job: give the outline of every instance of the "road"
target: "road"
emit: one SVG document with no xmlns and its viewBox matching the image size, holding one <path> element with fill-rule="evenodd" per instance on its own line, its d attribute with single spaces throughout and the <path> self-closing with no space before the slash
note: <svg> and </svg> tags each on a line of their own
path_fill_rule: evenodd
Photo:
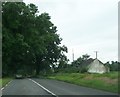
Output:
<svg viewBox="0 0 120 97">
<path fill-rule="evenodd" d="M 7 84 L 9 85 L 5 87 L 2 91 L 2 95 L 51 95 L 49 93 L 42 89 L 42 88 L 31 81 L 27 79 L 17 79 L 13 80 L 10 84 Z"/>
<path fill-rule="evenodd" d="M 39 79 L 35 78 L 33 79 L 16 79 L 14 80 L 10 83 L 2 90 L 2 94 L 5 95 L 48 95 L 52 97 L 51 95 L 78 95 L 116 95 L 116 94 L 108 92 L 103 91 L 90 88 L 74 85 L 75 84 L 70 84 L 65 82 L 53 80 L 47 79 Z M 46 88 L 47 90 L 47 91 L 45 90 Z M 52 93 L 54 94 L 51 94 Z"/>
</svg>

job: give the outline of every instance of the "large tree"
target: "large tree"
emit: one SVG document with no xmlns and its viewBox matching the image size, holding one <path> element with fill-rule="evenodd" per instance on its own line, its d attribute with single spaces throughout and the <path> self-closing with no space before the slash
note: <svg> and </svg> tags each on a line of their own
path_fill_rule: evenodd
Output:
<svg viewBox="0 0 120 97">
<path fill-rule="evenodd" d="M 25 3 L 21 2 L 6 2 L 2 4 L 2 20 L 3 45 L 2 47 L 3 51 L 3 73 L 6 74 L 11 73 L 11 74 L 15 73 L 19 70 L 26 70 L 26 72 L 30 72 L 36 71 L 36 74 L 39 74 L 40 70 L 47 69 L 48 69 L 51 64 L 53 64 L 52 65 L 60 60 L 63 55 L 64 52 L 67 52 L 67 48 L 64 46 L 60 46 L 62 40 L 58 34 L 57 33 L 57 28 L 50 20 L 51 18 L 48 13 L 43 13 L 39 15 L 37 14 L 38 12 L 38 8 L 34 4 L 30 4 L 26 5 Z"/>
</svg>

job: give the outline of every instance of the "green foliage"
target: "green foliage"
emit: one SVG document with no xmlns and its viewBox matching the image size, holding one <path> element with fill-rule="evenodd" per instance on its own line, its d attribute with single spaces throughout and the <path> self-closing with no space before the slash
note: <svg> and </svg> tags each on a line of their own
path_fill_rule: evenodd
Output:
<svg viewBox="0 0 120 97">
<path fill-rule="evenodd" d="M 80 72 L 83 73 L 87 72 L 88 69 L 85 67 L 84 67 L 80 69 Z"/>
<path fill-rule="evenodd" d="M 110 68 L 110 71 L 119 71 L 120 63 L 116 61 L 111 61 L 111 65 L 109 62 L 107 62 L 104 64 Z"/>
<path fill-rule="evenodd" d="M 118 90 L 118 72 L 111 72 L 109 73 L 101 74 L 97 74 L 81 73 L 59 73 L 52 75 L 47 76 L 48 78 L 53 79 L 59 80 L 67 82 L 78 85 L 82 86 L 86 86 L 87 87 L 99 89 L 112 92 L 116 92 L 117 94 Z"/>
<path fill-rule="evenodd" d="M 82 63 L 90 59 L 90 55 L 86 54 L 84 55 L 81 56 L 83 57 L 80 57 L 73 61 L 71 65 L 74 66 L 78 67 L 81 66 Z"/>
<path fill-rule="evenodd" d="M 2 87 L 3 87 L 9 82 L 13 79 L 11 78 L 7 78 L 9 77 L 0 79 L 0 82 L 2 82 Z"/>
<path fill-rule="evenodd" d="M 67 47 L 63 45 L 64 46 L 59 46 L 62 40 L 58 34 L 57 33 L 57 28 L 50 20 L 51 18 L 48 13 L 43 13 L 39 15 L 37 14 L 38 12 L 38 8 L 34 4 L 30 4 L 26 5 L 25 3 L 21 2 L 6 2 L 2 4 L 2 17 L 3 40 L 3 48 L 2 46 L 3 52 L 3 76 L 6 75 L 11 75 L 17 73 L 17 71 L 22 69 L 24 73 L 28 73 L 31 74 L 35 72 L 36 72 L 36 75 L 38 75 L 40 71 L 45 70 L 43 69 L 49 70 L 50 68 L 50 64 L 53 65 L 53 64 L 58 62 L 63 59 L 66 60 L 66 58 L 64 54 L 64 52 L 67 52 Z"/>
<path fill-rule="evenodd" d="M 75 68 L 77 72 L 78 70 L 80 73 L 84 73 L 87 72 L 88 68 L 87 69 L 88 65 L 94 60 L 91 58 L 90 59 L 90 55 L 87 54 L 83 55 L 75 60 L 71 63 L 71 68 Z"/>
<path fill-rule="evenodd" d="M 120 72 L 112 71 L 109 73 L 105 73 L 101 75 L 102 74 L 94 74 L 94 77 L 109 77 L 110 79 L 114 79 L 118 78 L 118 73 Z"/>
<path fill-rule="evenodd" d="M 62 68 L 55 71 L 55 73 L 59 72 L 60 73 L 76 73 L 80 72 L 80 69 L 78 68 L 74 68 L 68 67 L 70 68 Z"/>
</svg>

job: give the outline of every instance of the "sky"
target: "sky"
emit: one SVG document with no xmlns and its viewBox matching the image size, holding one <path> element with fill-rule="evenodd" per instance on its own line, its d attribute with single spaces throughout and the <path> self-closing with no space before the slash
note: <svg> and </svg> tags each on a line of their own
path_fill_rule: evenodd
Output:
<svg viewBox="0 0 120 97">
<path fill-rule="evenodd" d="M 68 47 L 68 53 L 66 54 L 71 63 L 72 61 L 72 49 L 74 53 L 74 58 L 75 60 L 79 57 L 85 54 L 91 55 L 90 56 L 91 58 L 95 58 L 95 52 L 93 51 L 98 51 L 98 59 L 102 61 L 104 63 L 108 61 L 117 61 L 118 59 L 118 1 L 120 0 L 32 0 L 22 0 L 27 4 L 32 3 L 39 7 L 38 8 L 40 14 L 46 12 L 51 16 L 51 20 L 54 25 L 57 26 L 57 32 L 63 40 L 62 39 L 61 45 L 64 45 Z"/>
</svg>

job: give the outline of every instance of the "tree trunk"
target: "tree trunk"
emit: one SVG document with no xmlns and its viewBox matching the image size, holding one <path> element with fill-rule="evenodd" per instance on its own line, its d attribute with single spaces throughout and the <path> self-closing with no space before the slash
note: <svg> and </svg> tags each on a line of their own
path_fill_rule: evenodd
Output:
<svg viewBox="0 0 120 97">
<path fill-rule="evenodd" d="M 36 66 L 37 64 L 36 69 L 36 75 L 39 75 L 40 69 L 40 65 L 38 61 L 37 63 Z"/>
<path fill-rule="evenodd" d="M 41 60 L 38 56 L 36 59 L 36 75 L 39 75 L 40 70 L 40 66 Z"/>
</svg>

